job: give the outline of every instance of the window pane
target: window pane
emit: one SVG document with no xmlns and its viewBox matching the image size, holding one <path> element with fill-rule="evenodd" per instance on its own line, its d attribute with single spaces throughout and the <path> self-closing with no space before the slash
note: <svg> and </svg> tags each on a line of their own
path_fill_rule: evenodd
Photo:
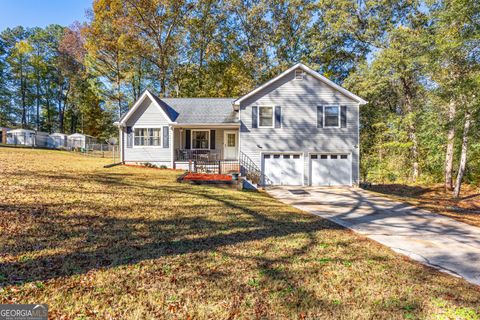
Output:
<svg viewBox="0 0 480 320">
<path fill-rule="evenodd" d="M 227 134 L 227 146 L 230 147 L 235 147 L 235 136 L 237 135 L 233 134 Z"/>
<path fill-rule="evenodd" d="M 259 125 L 262 126 L 273 126 L 273 107 L 260 107 L 259 110 Z"/>
<path fill-rule="evenodd" d="M 324 108 L 325 116 L 325 127 L 338 127 L 339 125 L 339 107 L 337 106 L 328 106 Z"/>
<path fill-rule="evenodd" d="M 146 140 L 145 142 L 146 136 L 146 129 L 142 128 L 135 128 L 134 131 L 134 144 L 137 145 L 141 146 L 146 145 Z"/>
<path fill-rule="evenodd" d="M 151 146 L 160 146 L 161 140 L 161 129 L 159 128 L 155 128 L 153 129 L 149 129 L 149 142 Z"/>
<path fill-rule="evenodd" d="M 193 131 L 192 134 L 192 144 L 194 149 L 208 149 L 209 147 L 209 132 L 207 131 Z"/>
<path fill-rule="evenodd" d="M 135 128 L 134 131 L 134 145 L 143 146 L 160 146 L 161 144 L 161 128 Z"/>
</svg>

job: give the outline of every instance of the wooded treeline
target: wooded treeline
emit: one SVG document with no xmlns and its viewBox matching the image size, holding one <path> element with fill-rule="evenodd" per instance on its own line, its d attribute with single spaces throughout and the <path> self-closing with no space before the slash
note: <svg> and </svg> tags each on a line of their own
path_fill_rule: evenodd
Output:
<svg viewBox="0 0 480 320">
<path fill-rule="evenodd" d="M 86 24 L 76 24 L 67 28 L 53 25 L 46 28 L 25 29 L 20 27 L 3 31 L 0 36 L 0 104 L 0 125 L 36 127 L 42 130 L 79 131 L 105 137 L 115 133 L 110 123 L 126 110 L 145 88 L 149 88 L 161 96 L 180 97 L 235 97 L 243 94 L 297 62 L 302 62 L 369 101 L 361 110 L 361 138 L 362 176 L 364 180 L 378 182 L 445 181 L 448 189 L 454 184 L 453 177 L 466 178 L 469 183 L 478 183 L 480 178 L 479 108 L 480 17 L 479 2 L 474 0 L 376 0 L 362 1 L 340 0 L 203 0 L 191 1 L 169 0 L 95 0 Z"/>
</svg>

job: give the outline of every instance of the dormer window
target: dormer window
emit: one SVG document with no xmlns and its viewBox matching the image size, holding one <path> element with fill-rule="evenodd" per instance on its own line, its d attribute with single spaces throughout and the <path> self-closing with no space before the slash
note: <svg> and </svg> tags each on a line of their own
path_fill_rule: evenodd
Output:
<svg viewBox="0 0 480 320">
<path fill-rule="evenodd" d="M 304 78 L 304 71 L 302 69 L 298 69 L 296 70 L 295 71 L 295 80 L 303 80 Z"/>
</svg>

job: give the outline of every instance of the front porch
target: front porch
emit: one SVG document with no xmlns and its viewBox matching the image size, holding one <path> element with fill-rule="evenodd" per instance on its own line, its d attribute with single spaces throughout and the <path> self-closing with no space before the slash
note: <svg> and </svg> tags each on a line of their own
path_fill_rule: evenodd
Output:
<svg viewBox="0 0 480 320">
<path fill-rule="evenodd" d="M 191 172 L 198 172 L 222 174 L 235 173 L 240 172 L 239 155 L 239 126 L 223 127 L 187 126 L 189 127 L 174 127 L 173 136 L 174 156 L 174 168 L 179 169 L 187 170 Z"/>
</svg>

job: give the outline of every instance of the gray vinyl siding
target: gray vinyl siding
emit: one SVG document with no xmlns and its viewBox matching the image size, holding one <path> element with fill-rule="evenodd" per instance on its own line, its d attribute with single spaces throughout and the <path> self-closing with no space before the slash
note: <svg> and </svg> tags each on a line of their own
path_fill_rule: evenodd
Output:
<svg viewBox="0 0 480 320">
<path fill-rule="evenodd" d="M 148 162 L 171 167 L 172 159 L 173 132 L 169 127 L 169 148 L 157 147 L 146 147 L 134 146 L 128 149 L 126 146 L 127 141 L 126 136 L 126 128 L 124 128 L 124 138 L 122 142 L 124 151 L 124 162 Z M 160 109 L 147 97 L 127 121 L 126 125 L 132 127 L 132 132 L 134 127 L 153 128 L 162 128 L 169 125 L 169 120 Z"/>
<path fill-rule="evenodd" d="M 241 135 L 240 140 L 240 150 L 254 161 L 261 168 L 261 154 L 269 152 L 299 152 L 303 154 L 304 160 L 304 184 L 309 185 L 309 153 L 352 153 L 352 180 L 354 184 L 358 183 L 359 153 L 358 121 L 359 105 L 357 101 L 353 100 L 319 80 L 306 73 L 304 80 L 294 80 L 294 70 L 284 77 L 257 93 L 243 101 L 240 106 Z M 328 104 L 343 105 L 347 106 L 347 128 L 317 128 L 317 106 Z M 252 106 L 269 105 L 282 107 L 282 128 L 252 128 Z"/>
</svg>

